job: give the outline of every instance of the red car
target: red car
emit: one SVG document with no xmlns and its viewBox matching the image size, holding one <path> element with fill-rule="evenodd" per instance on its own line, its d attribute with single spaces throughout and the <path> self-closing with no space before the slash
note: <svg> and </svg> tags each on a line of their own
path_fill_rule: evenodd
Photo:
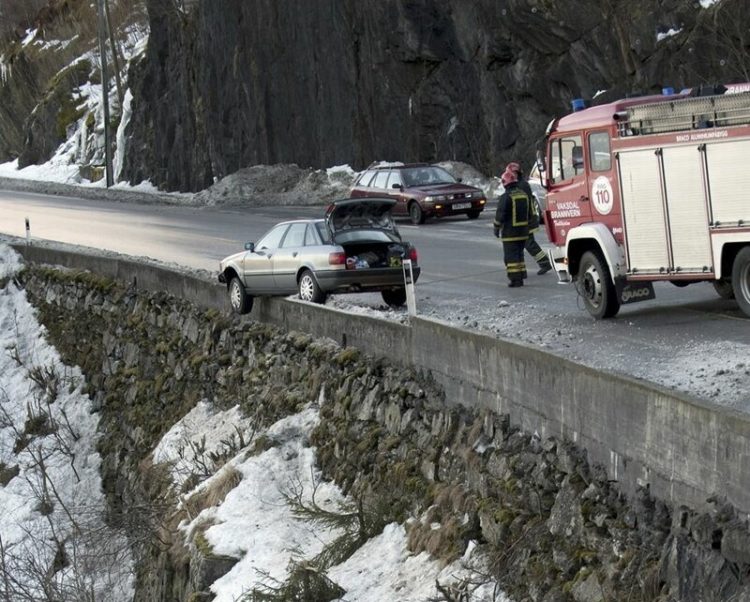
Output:
<svg viewBox="0 0 750 602">
<path fill-rule="evenodd" d="M 486 199 L 482 190 L 462 183 L 441 167 L 427 164 L 404 164 L 372 167 L 363 172 L 356 181 L 351 191 L 350 197 L 367 197 L 390 198 L 397 201 L 392 211 L 393 216 L 409 216 L 413 224 L 422 224 L 429 217 L 437 217 L 464 214 L 470 219 L 477 219 L 485 207 Z"/>
</svg>

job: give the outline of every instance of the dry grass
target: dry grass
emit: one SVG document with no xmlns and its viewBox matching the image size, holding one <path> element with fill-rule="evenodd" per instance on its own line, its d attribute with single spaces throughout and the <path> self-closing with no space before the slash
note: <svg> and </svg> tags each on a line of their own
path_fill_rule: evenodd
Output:
<svg viewBox="0 0 750 602">
<path fill-rule="evenodd" d="M 242 474 L 232 465 L 225 465 L 207 482 L 206 486 L 184 500 L 183 505 L 189 517 L 195 517 L 203 510 L 208 508 L 217 506 L 223 502 L 230 491 L 231 491 L 242 481 Z"/>
</svg>

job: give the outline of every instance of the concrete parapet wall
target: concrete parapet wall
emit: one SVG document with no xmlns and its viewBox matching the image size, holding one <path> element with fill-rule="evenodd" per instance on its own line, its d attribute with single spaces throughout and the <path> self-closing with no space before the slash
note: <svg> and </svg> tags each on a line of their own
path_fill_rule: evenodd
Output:
<svg viewBox="0 0 750 602">
<path fill-rule="evenodd" d="M 411 364 L 430 373 L 444 387 L 447 403 L 486 407 L 510 416 L 511 422 L 530 432 L 572 440 L 588 451 L 589 461 L 605 466 L 611 479 L 617 480 L 625 493 L 633 492 L 637 485 L 649 485 L 653 494 L 663 500 L 697 509 L 706 508 L 706 499 L 713 494 L 723 496 L 741 512 L 750 515 L 750 417 L 746 415 L 620 375 L 594 370 L 529 346 L 461 329 L 433 320 L 414 318 L 406 325 L 286 299 L 257 299 L 251 315 L 254 319 L 358 347 L 364 352 Z M 17 244 L 16 248 L 28 261 L 84 269 L 153 291 L 164 291 L 207 308 L 227 309 L 226 292 L 223 285 L 185 273 L 129 259 Z"/>
</svg>

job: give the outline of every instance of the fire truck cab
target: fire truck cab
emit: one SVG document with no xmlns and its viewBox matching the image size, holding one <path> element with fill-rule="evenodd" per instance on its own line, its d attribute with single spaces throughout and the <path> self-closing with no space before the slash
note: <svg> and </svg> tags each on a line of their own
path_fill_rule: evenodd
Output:
<svg viewBox="0 0 750 602">
<path fill-rule="evenodd" d="M 654 298 L 653 281 L 669 281 L 678 286 L 710 280 L 722 298 L 735 298 L 743 312 L 750 317 L 750 85 L 725 86 L 710 95 L 672 94 L 638 97 L 578 110 L 549 124 L 544 153 L 539 165 L 547 192 L 545 225 L 552 247 L 548 253 L 561 282 L 574 282 L 588 311 L 596 318 L 614 317 L 622 304 Z"/>
</svg>

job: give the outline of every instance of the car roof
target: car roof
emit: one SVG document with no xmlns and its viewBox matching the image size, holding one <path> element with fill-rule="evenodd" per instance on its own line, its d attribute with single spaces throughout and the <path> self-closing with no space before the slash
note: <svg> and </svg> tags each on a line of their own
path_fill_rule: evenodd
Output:
<svg viewBox="0 0 750 602">
<path fill-rule="evenodd" d="M 283 225 L 289 225 L 297 223 L 302 223 L 306 224 L 324 221 L 323 218 L 309 218 L 305 219 L 288 220 L 275 224 L 272 228 Z"/>
<path fill-rule="evenodd" d="M 374 165 L 367 169 L 375 170 L 396 169 L 402 169 L 420 167 L 440 167 L 429 163 L 393 163 L 395 164 Z"/>
</svg>

